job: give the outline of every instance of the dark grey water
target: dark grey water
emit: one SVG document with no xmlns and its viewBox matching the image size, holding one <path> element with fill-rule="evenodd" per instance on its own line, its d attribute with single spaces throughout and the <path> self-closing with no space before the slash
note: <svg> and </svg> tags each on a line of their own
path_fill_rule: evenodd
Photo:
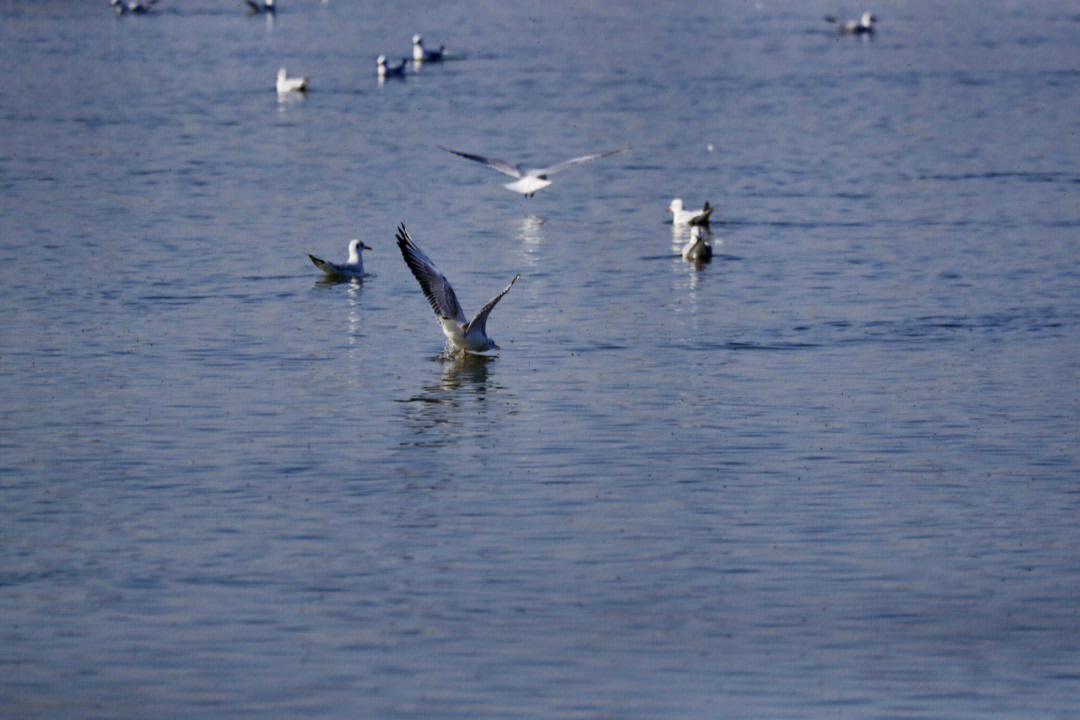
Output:
<svg viewBox="0 0 1080 720">
<path fill-rule="evenodd" d="M 0 4 L 0 677 L 0 716 L 15 718 L 1072 718 L 1080 704 L 1080 262 L 1080 11 L 1070 2 L 881 3 L 879 34 L 870 41 L 829 36 L 821 15 L 846 9 L 825 3 L 366 3 L 283 0 L 272 24 L 232 2 L 162 0 L 152 16 L 116 18 L 102 2 L 6 0 Z M 441 332 L 391 240 L 401 221 L 453 281 L 468 312 L 522 273 L 487 326 L 504 351 L 493 361 L 443 362 Z M 439 151 L 435 143 L 538 165 L 627 144 L 632 151 L 568 171 L 527 202 L 501 188 L 503 176 Z M 673 196 L 716 205 L 717 258 L 699 271 L 681 261 L 663 210 Z M 373 58 L 405 54 L 415 30 L 459 59 L 379 87 Z M 351 236 L 373 245 L 364 285 L 321 285 L 305 253 L 340 259 Z M 279 65 L 312 79 L 308 97 L 279 103 L 272 80 Z"/>
</svg>

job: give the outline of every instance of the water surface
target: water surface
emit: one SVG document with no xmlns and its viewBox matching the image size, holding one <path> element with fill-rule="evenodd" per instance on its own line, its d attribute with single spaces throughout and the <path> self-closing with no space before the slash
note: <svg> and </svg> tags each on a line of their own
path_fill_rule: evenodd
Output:
<svg viewBox="0 0 1080 720">
<path fill-rule="evenodd" d="M 0 303 L 0 713 L 11 717 L 612 718 L 1067 718 L 1080 703 L 1080 494 L 1080 274 L 1076 258 L 1080 180 L 1080 17 L 1069 3 L 890 3 L 871 41 L 829 35 L 824 3 L 547 4 L 284 2 L 273 22 L 228 3 L 162 0 L 151 16 L 118 18 L 102 3 L 7 0 L 0 5 Z M 391 240 L 400 221 L 451 280 L 467 313 L 522 273 L 487 325 L 504 350 L 493 360 L 441 361 L 442 333 Z M 499 187 L 508 178 L 440 151 L 435 144 L 537 165 L 625 145 L 630 151 L 558 174 L 552 187 L 525 201 Z M 684 263 L 663 210 L 673 197 L 714 204 L 716 258 L 701 270 Z M 406 54 L 414 31 L 456 56 L 399 82 L 375 83 L 374 56 Z M 323 285 L 305 253 L 341 260 L 352 236 L 371 244 L 364 284 Z M 279 102 L 272 81 L 279 65 L 312 80 L 307 97 Z"/>
</svg>

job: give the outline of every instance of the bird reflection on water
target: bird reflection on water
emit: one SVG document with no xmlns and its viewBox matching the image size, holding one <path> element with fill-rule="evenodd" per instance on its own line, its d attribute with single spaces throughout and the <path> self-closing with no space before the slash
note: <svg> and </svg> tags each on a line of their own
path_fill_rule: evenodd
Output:
<svg viewBox="0 0 1080 720">
<path fill-rule="evenodd" d="M 404 408 L 404 420 L 411 430 L 404 444 L 412 446 L 440 446 L 458 442 L 467 437 L 475 439 L 487 433 L 477 428 L 489 428 L 487 404 L 491 391 L 500 389 L 498 385 L 492 385 L 489 379 L 496 357 L 473 354 L 457 354 L 452 355 L 440 354 L 437 358 L 441 366 L 441 373 L 436 380 L 425 385 L 422 391 L 401 402 Z M 504 412 L 493 407 L 491 412 Z"/>
<path fill-rule="evenodd" d="M 359 302 L 363 283 L 360 278 L 351 278 L 346 289 L 348 301 L 348 344 L 352 349 L 350 355 L 354 352 L 359 339 L 363 334 L 363 316 Z"/>
<path fill-rule="evenodd" d="M 343 276 L 338 276 L 324 275 L 314 282 L 315 287 L 326 287 L 335 286 L 341 284 L 349 284 L 349 288 L 350 296 L 355 296 L 356 291 L 360 290 L 363 286 L 364 282 L 364 278 L 351 278 Z"/>
<path fill-rule="evenodd" d="M 521 242 L 521 252 L 523 260 L 531 267 L 537 267 L 537 255 L 543 245 L 545 239 L 543 231 L 543 227 L 547 220 L 541 216 L 530 214 L 522 219 L 518 228 L 517 237 Z"/>
<path fill-rule="evenodd" d="M 455 353 L 454 355 L 441 357 L 443 367 L 440 385 L 443 390 L 450 391 L 465 387 L 474 389 L 479 396 L 484 393 L 489 371 L 489 365 L 495 361 L 495 356 Z"/>
</svg>

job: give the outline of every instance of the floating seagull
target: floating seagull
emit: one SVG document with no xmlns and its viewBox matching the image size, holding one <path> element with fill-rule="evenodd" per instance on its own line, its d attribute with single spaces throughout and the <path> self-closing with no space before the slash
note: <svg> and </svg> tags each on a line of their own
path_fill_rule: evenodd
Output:
<svg viewBox="0 0 1080 720">
<path fill-rule="evenodd" d="M 158 0 L 110 0 L 109 5 L 115 7 L 118 14 L 124 14 L 128 13 L 137 14 L 146 14 L 149 10 L 151 6 L 155 4 Z"/>
<path fill-rule="evenodd" d="M 326 261 L 309 254 L 308 256 L 315 266 L 322 270 L 328 278 L 361 278 L 364 274 L 362 255 L 362 250 L 373 250 L 359 239 L 354 239 L 349 242 L 348 249 L 349 253 L 348 258 L 343 264 L 337 264 Z"/>
<path fill-rule="evenodd" d="M 505 288 L 481 308 L 471 320 L 467 321 L 451 286 L 446 278 L 413 241 L 402 224 L 398 228 L 396 236 L 397 244 L 406 263 L 415 277 L 442 327 L 444 334 L 452 345 L 464 354 L 501 349 L 486 333 L 486 324 L 489 314 L 500 300 L 510 289 L 521 275 L 516 275 Z"/>
<path fill-rule="evenodd" d="M 695 226 L 691 228 L 691 235 L 686 245 L 683 247 L 681 252 L 683 259 L 698 265 L 702 265 L 708 262 L 712 256 L 712 249 L 709 239 L 710 235 L 705 229 L 700 226 Z"/>
<path fill-rule="evenodd" d="M 379 79 L 384 79 L 388 77 L 405 77 L 407 60 L 403 58 L 399 65 L 387 66 L 386 55 L 379 55 L 377 58 L 377 74 Z"/>
<path fill-rule="evenodd" d="M 825 16 L 825 21 L 834 24 L 841 35 L 852 35 L 873 34 L 875 31 L 874 24 L 877 20 L 876 17 L 869 12 L 864 12 L 859 20 L 854 20 L 840 21 L 834 16 Z"/>
<path fill-rule="evenodd" d="M 438 50 L 427 49 L 423 47 L 421 34 L 417 33 L 412 36 L 413 51 L 413 60 L 417 62 L 439 62 L 444 59 L 445 45 L 441 45 Z"/>
<path fill-rule="evenodd" d="M 481 156 L 453 150 L 437 145 L 442 150 L 485 165 L 506 174 L 519 179 L 503 186 L 508 189 L 521 194 L 525 197 L 531 197 L 535 192 L 552 184 L 547 176 L 565 169 L 596 159 L 622 152 L 626 148 L 621 148 L 601 153 L 585 155 L 569 159 L 545 168 L 527 168 L 502 161 Z"/>
<path fill-rule="evenodd" d="M 708 226 L 710 217 L 713 209 L 707 201 L 702 210 L 685 210 L 682 199 L 676 198 L 671 201 L 667 210 L 672 213 L 672 221 L 674 225 Z"/>
<path fill-rule="evenodd" d="M 307 78 L 300 77 L 296 78 L 291 78 L 287 76 L 286 69 L 283 67 L 278 70 L 276 78 L 276 89 L 279 94 L 283 94 L 291 92 L 305 92 L 307 89 Z"/>
<path fill-rule="evenodd" d="M 250 12 L 255 13 L 275 13 L 276 9 L 274 4 L 274 0 L 245 0 Z"/>
</svg>

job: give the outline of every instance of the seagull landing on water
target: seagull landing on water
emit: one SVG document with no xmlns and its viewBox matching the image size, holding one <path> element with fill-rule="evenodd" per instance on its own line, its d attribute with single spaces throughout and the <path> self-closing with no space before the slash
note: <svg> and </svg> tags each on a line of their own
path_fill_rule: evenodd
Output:
<svg viewBox="0 0 1080 720">
<path fill-rule="evenodd" d="M 585 155 L 569 159 L 545 168 L 527 168 L 499 160 L 449 149 L 441 146 L 436 146 L 445 151 L 482 164 L 512 177 L 519 179 L 503 186 L 508 189 L 521 194 L 525 197 L 531 197 L 535 192 L 552 184 L 548 176 L 565 169 L 593 160 L 609 156 L 624 151 L 625 147 L 601 153 Z"/>
<path fill-rule="evenodd" d="M 292 92 L 305 92 L 307 89 L 307 78 L 302 77 L 292 78 L 288 77 L 285 67 L 283 67 L 278 70 L 276 78 L 276 89 L 279 94 L 284 94 Z"/>
<path fill-rule="evenodd" d="M 825 21 L 834 24 L 841 35 L 869 35 L 875 32 L 874 24 L 877 20 L 876 17 L 869 12 L 864 12 L 858 20 L 852 19 L 853 20 L 841 21 L 833 16 L 825 16 Z"/>
<path fill-rule="evenodd" d="M 672 223 L 675 225 L 708 226 L 711 213 L 714 209 L 707 201 L 701 210 L 685 210 L 682 199 L 676 198 L 670 202 L 667 212 L 672 213 Z"/>
<path fill-rule="evenodd" d="M 364 274 L 362 255 L 363 250 L 373 250 L 359 239 L 354 239 L 349 242 L 348 249 L 348 258 L 342 265 L 326 261 L 309 254 L 308 256 L 314 265 L 324 272 L 327 278 L 333 278 L 350 279 L 361 278 Z"/>
<path fill-rule="evenodd" d="M 251 13 L 267 13 L 271 14 L 275 13 L 276 9 L 274 4 L 274 0 L 244 0 Z"/>
<path fill-rule="evenodd" d="M 521 276 L 517 274 L 505 288 L 483 306 L 472 319 L 467 321 L 453 289 L 447 279 L 413 241 L 402 224 L 397 228 L 396 241 L 406 263 L 415 277 L 442 327 L 444 334 L 455 349 L 463 354 L 482 352 L 501 349 L 486 333 L 487 318 L 496 305 Z"/>
<path fill-rule="evenodd" d="M 713 252 L 709 239 L 710 235 L 707 230 L 700 226 L 693 226 L 691 229 L 691 236 L 686 245 L 683 247 L 681 252 L 683 259 L 696 265 L 703 265 L 711 260 Z"/>
<path fill-rule="evenodd" d="M 412 47 L 413 60 L 418 63 L 427 62 L 439 62 L 444 59 L 445 49 L 445 45 L 441 45 L 438 50 L 430 49 L 423 47 L 422 36 L 418 33 L 413 35 L 412 40 L 413 49 Z"/>
<path fill-rule="evenodd" d="M 116 8 L 117 13 L 122 15 L 127 13 L 138 14 L 146 14 L 149 10 L 158 0 L 110 0 L 109 5 Z"/>
<path fill-rule="evenodd" d="M 404 77 L 406 70 L 407 60 L 403 58 L 399 64 L 395 65 L 388 65 L 385 54 L 377 56 L 377 75 L 380 80 L 389 77 Z"/>
</svg>

